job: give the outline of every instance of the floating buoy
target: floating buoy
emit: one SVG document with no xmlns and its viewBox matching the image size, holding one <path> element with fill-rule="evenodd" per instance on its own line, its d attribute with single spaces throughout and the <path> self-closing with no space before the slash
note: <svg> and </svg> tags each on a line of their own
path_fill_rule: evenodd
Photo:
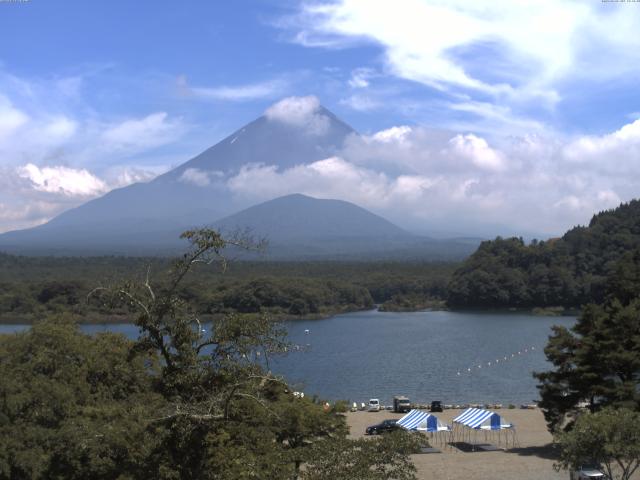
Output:
<svg viewBox="0 0 640 480">
<path fill-rule="evenodd" d="M 517 355 L 522 356 L 528 353 L 532 353 L 535 349 L 535 346 L 530 346 L 522 349 L 516 352 L 511 354 L 511 358 L 507 355 L 501 358 L 496 358 L 494 361 L 482 362 L 466 369 L 467 373 L 472 373 L 472 369 L 476 368 L 478 369 L 482 369 L 482 367 L 489 368 L 495 366 L 499 366 L 501 359 L 503 363 L 509 360 L 509 358 L 513 359 Z M 457 371 L 457 376 L 461 376 L 461 371 Z"/>
<path fill-rule="evenodd" d="M 309 329 L 305 329 L 304 333 L 308 335 L 310 332 L 310 330 Z"/>
</svg>

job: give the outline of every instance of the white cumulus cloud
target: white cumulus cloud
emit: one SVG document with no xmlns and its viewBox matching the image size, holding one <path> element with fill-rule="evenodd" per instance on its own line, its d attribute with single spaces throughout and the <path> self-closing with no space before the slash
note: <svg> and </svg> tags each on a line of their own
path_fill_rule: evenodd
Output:
<svg viewBox="0 0 640 480">
<path fill-rule="evenodd" d="M 395 179 L 381 172 L 355 165 L 339 157 L 331 157 L 305 165 L 299 165 L 280 172 L 276 166 L 256 165 L 248 165 L 242 168 L 238 174 L 228 180 L 227 184 L 233 194 L 257 200 L 261 200 L 292 193 L 302 193 L 317 197 L 345 199 L 365 206 L 385 207 L 397 200 L 405 198 L 415 198 L 416 192 L 430 187 L 433 182 L 426 177 L 405 175 Z"/>
<path fill-rule="evenodd" d="M 450 146 L 454 153 L 470 160 L 475 165 L 480 168 L 494 171 L 504 169 L 505 162 L 501 154 L 490 147 L 485 139 L 472 134 L 463 135 L 459 134 L 450 140 Z"/>
<path fill-rule="evenodd" d="M 21 178 L 28 179 L 35 190 L 50 193 L 55 193 L 70 196 L 93 196 L 105 193 L 108 189 L 107 185 L 97 177 L 85 169 L 75 169 L 62 166 L 44 167 L 41 168 L 33 164 L 29 164 L 18 168 L 18 174 Z"/>
<path fill-rule="evenodd" d="M 317 97 L 313 96 L 306 96 L 304 97 L 289 97 L 279 101 L 268 108 L 265 112 L 265 117 L 271 121 L 278 122 L 298 127 L 307 133 L 313 135 L 321 136 L 327 133 L 330 123 L 329 118 L 320 111 L 320 103 Z"/>
<path fill-rule="evenodd" d="M 564 155 L 569 159 L 578 162 L 584 162 L 589 160 L 593 157 L 608 154 L 612 155 L 612 161 L 619 156 L 615 154 L 621 154 L 624 158 L 633 155 L 640 158 L 640 118 L 614 132 L 599 136 L 582 136 L 567 145 L 564 149 Z"/>
<path fill-rule="evenodd" d="M 223 172 L 219 171 L 207 171 L 196 168 L 186 168 L 179 178 L 180 182 L 192 184 L 200 187 L 204 187 L 210 185 L 214 179 L 218 179 L 224 176 Z"/>
<path fill-rule="evenodd" d="M 408 136 L 412 132 L 412 128 L 408 126 L 395 126 L 390 128 L 377 132 L 371 136 L 371 139 L 378 142 L 385 143 L 397 142 L 402 143 L 406 141 Z"/>
<path fill-rule="evenodd" d="M 0 233 L 10 230 L 31 227 L 44 223 L 63 211 L 77 206 L 93 198 L 100 196 L 113 189 L 123 187 L 133 183 L 149 181 L 161 172 L 138 167 L 126 166 L 113 167 L 100 176 L 85 169 L 58 165 L 39 166 L 30 163 L 17 167 L 0 166 Z"/>
</svg>

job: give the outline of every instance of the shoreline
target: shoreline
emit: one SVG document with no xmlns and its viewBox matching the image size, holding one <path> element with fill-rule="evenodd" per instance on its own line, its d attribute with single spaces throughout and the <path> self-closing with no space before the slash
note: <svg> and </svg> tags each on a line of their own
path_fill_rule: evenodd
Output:
<svg viewBox="0 0 640 480">
<path fill-rule="evenodd" d="M 311 321 L 327 319 L 338 315 L 374 311 L 382 313 L 413 313 L 446 311 L 455 313 L 501 314 L 520 314 L 544 317 L 567 317 L 580 315 L 580 310 L 565 309 L 559 310 L 560 306 L 547 308 L 537 307 L 530 309 L 507 308 L 499 309 L 486 309 L 462 308 L 454 309 L 443 306 L 396 310 L 385 308 L 381 308 L 384 304 L 375 304 L 374 308 L 352 309 L 339 309 L 334 311 L 300 316 L 290 314 L 263 312 L 275 321 L 282 322 Z M 103 315 L 90 314 L 83 316 L 76 314 L 71 315 L 75 317 L 83 317 L 77 324 L 84 325 L 113 325 L 134 324 L 133 316 L 117 315 Z M 27 316 L 0 316 L 0 325 L 32 325 L 42 319 L 34 319 L 32 313 Z M 226 315 L 223 313 L 203 315 L 200 317 L 206 322 L 213 321 L 216 317 Z M 261 315 L 257 312 L 242 315 Z M 48 314 L 52 316 L 57 314 Z"/>
<path fill-rule="evenodd" d="M 321 313 L 299 316 L 288 314 L 272 314 L 265 312 L 268 315 L 275 321 L 281 322 L 306 320 L 310 321 L 327 319 L 338 315 L 376 310 L 375 308 L 368 308 L 366 309 L 346 309 L 333 312 Z M 76 322 L 80 325 L 123 325 L 135 323 L 134 316 L 116 315 L 104 315 L 106 316 L 90 315 L 84 316 L 72 313 L 71 317 L 81 317 L 81 321 Z M 0 316 L 0 325 L 32 325 L 42 320 L 40 318 L 34 319 L 30 314 L 29 317 L 14 316 L 10 317 Z M 226 315 L 225 313 L 220 313 L 216 314 L 209 314 L 198 317 L 205 322 L 210 322 L 221 316 Z M 238 315 L 261 315 L 261 313 L 242 313 Z M 57 314 L 50 314 L 51 318 Z"/>
</svg>

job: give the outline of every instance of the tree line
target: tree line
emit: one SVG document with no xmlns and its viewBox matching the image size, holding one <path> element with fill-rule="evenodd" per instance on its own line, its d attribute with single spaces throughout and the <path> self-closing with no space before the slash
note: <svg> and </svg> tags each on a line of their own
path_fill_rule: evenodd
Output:
<svg viewBox="0 0 640 480">
<path fill-rule="evenodd" d="M 433 263 L 415 264 L 388 262 L 359 263 L 337 262 L 243 262 L 233 262 L 224 274 L 218 269 L 196 272 L 182 283 L 178 294 L 198 306 L 199 310 L 208 315 L 231 313 L 268 313 L 277 318 L 313 317 L 373 308 L 374 304 L 384 304 L 387 309 L 414 309 L 445 298 L 447 285 L 457 264 L 447 263 Z M 0 321 L 31 323 L 44 315 L 69 313 L 80 316 L 87 322 L 125 321 L 128 313 L 119 307 L 105 309 L 98 303 L 87 300 L 87 295 L 97 283 L 112 283 L 120 279 L 133 277 L 142 278 L 149 268 L 157 274 L 159 283 L 167 282 L 160 273 L 170 266 L 166 259 L 123 258 L 117 257 L 82 258 L 19 257 L 0 254 Z"/>
</svg>

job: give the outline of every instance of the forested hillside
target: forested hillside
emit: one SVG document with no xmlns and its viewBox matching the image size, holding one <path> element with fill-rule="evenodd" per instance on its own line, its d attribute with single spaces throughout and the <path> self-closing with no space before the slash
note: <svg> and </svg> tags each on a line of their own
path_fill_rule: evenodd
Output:
<svg viewBox="0 0 640 480">
<path fill-rule="evenodd" d="M 640 201 L 634 200 L 615 209 L 602 212 L 594 216 L 587 227 L 576 227 L 568 231 L 562 238 L 545 241 L 533 241 L 529 246 L 520 238 L 501 239 L 483 242 L 475 253 L 455 272 L 449 285 L 448 304 L 453 307 L 505 308 L 510 307 L 525 308 L 558 306 L 574 308 L 590 302 L 600 302 L 604 299 L 606 278 L 614 272 L 618 260 L 626 253 L 640 246 Z"/>
<path fill-rule="evenodd" d="M 446 287 L 458 263 L 351 262 L 232 262 L 224 274 L 218 269 L 205 269 L 196 272 L 180 287 L 179 295 L 193 304 L 205 315 L 228 313 L 267 313 L 280 318 L 315 317 L 350 311 L 372 308 L 374 304 L 382 304 L 384 310 L 405 310 L 418 309 L 445 300 Z M 87 301 L 87 293 L 99 286 L 107 286 L 129 278 L 144 279 L 149 268 L 150 276 L 156 281 L 163 283 L 162 272 L 171 266 L 167 259 L 120 257 L 22 257 L 0 254 L 0 323 L 30 323 L 49 314 L 72 313 L 82 316 L 82 322 L 130 321 L 125 310 Z"/>
</svg>

